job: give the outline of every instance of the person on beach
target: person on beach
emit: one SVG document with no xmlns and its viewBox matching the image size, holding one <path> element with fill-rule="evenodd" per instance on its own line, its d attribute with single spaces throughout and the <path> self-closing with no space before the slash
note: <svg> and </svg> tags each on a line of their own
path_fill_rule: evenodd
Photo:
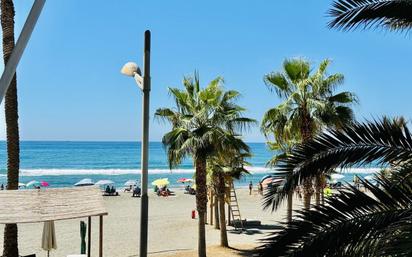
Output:
<svg viewBox="0 0 412 257">
<path fill-rule="evenodd" d="M 3 190 L 4 190 L 4 185 L 2 183 L 0 189 Z"/>
<path fill-rule="evenodd" d="M 354 185 L 359 191 L 360 188 L 360 184 L 359 177 L 355 175 L 354 176 L 354 180 L 353 178 Z"/>
<path fill-rule="evenodd" d="M 332 189 L 328 186 L 330 185 L 326 185 L 326 187 L 324 189 L 324 196 L 327 197 L 331 197 L 333 194 Z"/>
<path fill-rule="evenodd" d="M 258 189 L 259 194 L 262 195 L 263 195 L 263 186 L 261 182 L 259 182 Z"/>
<path fill-rule="evenodd" d="M 252 191 L 253 187 L 252 181 L 250 181 L 249 186 L 249 195 L 252 195 Z"/>
</svg>

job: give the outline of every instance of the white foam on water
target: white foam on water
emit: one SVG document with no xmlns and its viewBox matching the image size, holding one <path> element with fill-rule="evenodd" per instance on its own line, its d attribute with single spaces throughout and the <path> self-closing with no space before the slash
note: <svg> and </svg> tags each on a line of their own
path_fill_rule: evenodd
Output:
<svg viewBox="0 0 412 257">
<path fill-rule="evenodd" d="M 275 169 L 271 168 L 264 167 L 260 167 L 246 166 L 245 169 L 251 173 L 254 174 L 262 173 L 275 172 Z"/>
<path fill-rule="evenodd" d="M 22 176 L 43 176 L 76 175 L 115 175 L 136 174 L 140 174 L 142 170 L 138 169 L 21 169 L 20 174 Z M 149 174 L 189 174 L 194 173 L 194 169 L 149 169 Z M 382 168 L 346 168 L 344 169 L 337 169 L 337 172 L 342 173 L 373 174 L 379 172 Z M 276 172 L 276 169 L 273 169 L 265 167 L 251 167 L 247 166 L 249 167 L 244 167 L 252 174 L 262 174 Z M 0 174 L 0 176 L 7 176 L 4 174 Z"/>
<path fill-rule="evenodd" d="M 381 168 L 375 168 L 370 167 L 366 168 L 351 168 L 337 169 L 336 171 L 340 173 L 348 173 L 365 174 L 373 174 L 377 173 L 383 169 Z"/>
<path fill-rule="evenodd" d="M 106 176 L 115 175 L 134 174 L 138 174 L 142 173 L 140 169 L 20 169 L 20 176 L 45 176 L 45 175 L 49 176 L 70 175 L 108 175 Z M 180 173 L 184 174 L 185 173 L 192 173 L 195 171 L 192 169 L 176 169 L 172 170 L 168 169 L 149 169 L 149 174 L 161 174 Z"/>
</svg>

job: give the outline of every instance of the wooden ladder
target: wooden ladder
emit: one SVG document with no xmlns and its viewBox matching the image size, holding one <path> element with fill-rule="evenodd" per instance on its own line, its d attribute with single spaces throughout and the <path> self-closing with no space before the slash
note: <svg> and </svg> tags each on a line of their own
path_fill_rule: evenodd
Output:
<svg viewBox="0 0 412 257">
<path fill-rule="evenodd" d="M 229 199 L 229 206 L 230 212 L 232 215 L 232 223 L 236 230 L 239 229 L 244 230 L 243 222 L 241 216 L 238 202 L 236 193 L 233 182 L 232 182 L 230 186 Z"/>
</svg>

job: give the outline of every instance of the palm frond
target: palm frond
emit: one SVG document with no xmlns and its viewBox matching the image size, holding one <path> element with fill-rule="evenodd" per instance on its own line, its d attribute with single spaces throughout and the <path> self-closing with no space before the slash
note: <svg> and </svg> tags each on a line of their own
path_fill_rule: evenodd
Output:
<svg viewBox="0 0 412 257">
<path fill-rule="evenodd" d="M 312 210 L 298 211 L 298 217 L 282 229 L 274 233 L 269 237 L 263 240 L 264 245 L 258 249 L 259 256 L 296 256 L 329 257 L 356 256 L 410 256 L 412 248 L 404 246 L 412 243 L 412 237 L 402 238 L 395 235 L 410 234 L 412 213 L 411 184 L 405 185 L 392 185 L 389 180 L 382 179 L 377 186 L 364 181 L 360 182 L 371 192 L 371 196 L 353 187 L 350 187 L 339 192 L 336 196 L 326 199 L 326 204 L 316 207 Z M 393 243 L 391 247 L 387 247 L 389 242 Z"/>
<path fill-rule="evenodd" d="M 287 198 L 287 193 L 305 180 L 310 179 L 323 174 L 328 174 L 338 167 L 344 168 L 349 166 L 364 165 L 374 162 L 381 165 L 386 165 L 392 163 L 396 163 L 408 160 L 412 157 L 412 139 L 409 131 L 407 127 L 398 125 L 390 122 L 381 121 L 381 122 L 354 123 L 339 129 L 330 129 L 316 137 L 311 141 L 303 145 L 296 146 L 289 156 L 278 165 L 278 170 L 288 175 L 286 182 L 275 194 L 267 194 L 267 201 L 271 201 L 275 210 L 281 202 Z"/>
<path fill-rule="evenodd" d="M 329 27 L 345 30 L 351 30 L 360 27 L 366 28 L 382 26 L 391 29 L 410 29 L 412 24 L 412 1 L 408 0 L 336 0 L 328 14 L 334 19 L 329 22 Z"/>
</svg>

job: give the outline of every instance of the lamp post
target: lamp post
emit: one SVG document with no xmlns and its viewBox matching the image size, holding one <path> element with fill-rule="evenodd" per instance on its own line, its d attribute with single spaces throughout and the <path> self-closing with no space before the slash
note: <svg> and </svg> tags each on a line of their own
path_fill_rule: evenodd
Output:
<svg viewBox="0 0 412 257">
<path fill-rule="evenodd" d="M 140 257 L 147 257 L 148 227 L 148 163 L 149 117 L 149 110 L 150 84 L 151 83 L 150 76 L 150 53 L 151 35 L 149 30 L 145 30 L 144 51 L 144 73 L 142 78 L 140 69 L 136 63 L 130 62 L 126 63 L 121 70 L 121 73 L 127 76 L 135 77 L 134 78 L 138 86 L 143 91 L 143 130 L 142 135 L 141 158 L 141 183 L 142 189 L 141 202 L 140 237 Z"/>
</svg>

